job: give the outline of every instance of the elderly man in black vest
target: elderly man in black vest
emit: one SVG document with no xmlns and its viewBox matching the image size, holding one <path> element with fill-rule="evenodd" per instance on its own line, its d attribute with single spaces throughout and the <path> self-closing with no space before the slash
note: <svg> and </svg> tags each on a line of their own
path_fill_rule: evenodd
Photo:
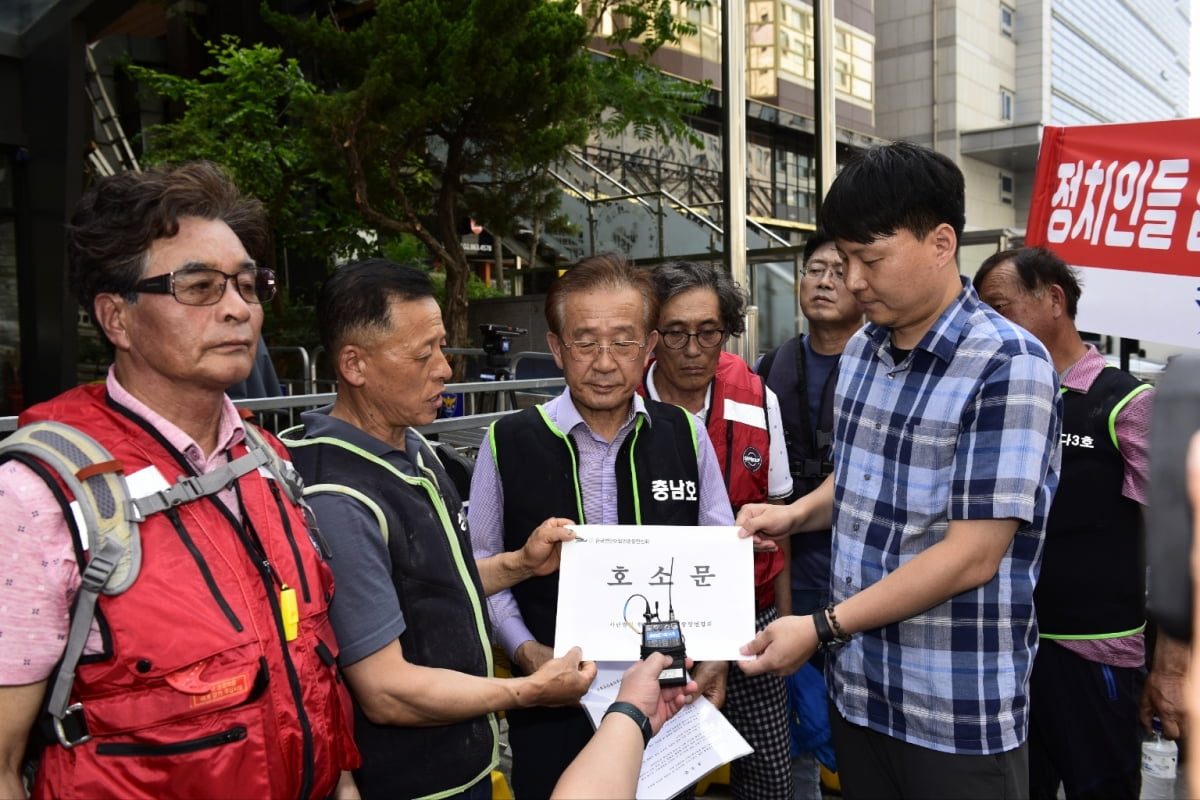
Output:
<svg viewBox="0 0 1200 800">
<path fill-rule="evenodd" d="M 619 254 L 592 256 L 566 271 L 553 285 L 546 299 L 547 340 L 568 386 L 562 395 L 541 406 L 527 409 L 494 423 L 480 451 L 471 486 L 470 522 L 476 557 L 488 557 L 525 547 L 530 533 L 548 516 L 590 524 L 639 524 L 730 525 L 732 520 L 727 493 L 707 434 L 684 410 L 635 395 L 657 338 L 658 301 L 646 273 L 632 267 Z M 537 708 L 508 713 L 514 794 L 523 798 L 548 797 L 564 769 L 591 738 L 592 727 L 582 708 Z M 500 592 L 489 600 L 492 619 L 517 672 L 529 674 L 550 659 L 554 642 L 558 573 L 527 580 L 509 592 Z M 677 495 L 654 490 L 663 480 L 686 488 Z"/>
<path fill-rule="evenodd" d="M 1040 640 L 1031 680 L 1030 791 L 1033 798 L 1054 798 L 1061 782 L 1067 797 L 1136 797 L 1140 786 L 1139 708 L 1147 728 L 1151 714 L 1162 716 L 1165 731 L 1172 739 L 1182 734 L 1182 678 L 1188 660 L 1185 646 L 1159 633 L 1150 679 L 1144 678 L 1145 580 L 1142 557 L 1143 513 L 1148 491 L 1148 457 L 1153 389 L 1125 371 L 1109 366 L 1096 348 L 1081 339 L 1074 322 L 1082 288 L 1073 269 L 1046 247 L 996 252 L 983 263 L 973 280 L 981 299 L 1002 315 L 1035 334 L 1050 352 L 1063 387 L 1062 473 L 1050 512 L 1041 575 L 1034 595 Z"/>
<path fill-rule="evenodd" d="M 436 797 L 484 800 L 491 797 L 490 771 L 498 765 L 498 728 L 494 712 L 534 705 L 574 704 L 594 679 L 595 664 L 581 664 L 578 648 L 517 679 L 495 679 L 483 597 L 522 579 L 557 568 L 558 543 L 570 533 L 550 519 L 528 538 L 527 547 L 476 562 L 471 554 L 463 502 L 430 444 L 413 428 L 435 419 L 450 369 L 442 350 L 446 334 L 427 274 L 418 269 L 377 258 L 341 268 L 326 280 L 318 300 L 317 315 L 322 342 L 338 376 L 337 397 L 333 405 L 302 414 L 303 428 L 284 437 L 309 488 L 306 494 L 329 544 L 338 588 L 330 616 L 341 647 L 340 661 L 355 703 L 355 734 L 364 762 L 354 775 L 363 798 Z"/>
</svg>

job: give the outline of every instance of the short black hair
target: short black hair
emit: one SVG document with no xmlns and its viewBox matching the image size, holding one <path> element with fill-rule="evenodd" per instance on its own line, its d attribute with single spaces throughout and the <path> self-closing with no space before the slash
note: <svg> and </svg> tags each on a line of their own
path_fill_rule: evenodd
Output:
<svg viewBox="0 0 1200 800">
<path fill-rule="evenodd" d="M 834 181 L 821 207 L 820 224 L 833 238 L 867 244 L 905 229 L 918 239 L 923 238 L 941 223 L 949 224 L 960 241 L 965 227 L 965 183 L 963 174 L 950 158 L 933 150 L 906 141 L 871 147 L 862 151 L 844 165 Z"/>
<path fill-rule="evenodd" d="M 824 245 L 834 241 L 834 238 L 822 227 L 818 227 L 810 235 L 805 245 L 802 264 L 806 265 L 816 251 L 818 249 Z"/>
<path fill-rule="evenodd" d="M 349 334 L 360 330 L 389 329 L 393 324 L 390 314 L 392 299 L 407 301 L 434 296 L 434 289 L 427 273 L 418 267 L 400 264 L 384 258 L 372 258 L 349 264 L 338 269 L 327 278 L 320 291 L 316 306 L 317 323 L 321 342 L 328 357 L 333 358 Z"/>
<path fill-rule="evenodd" d="M 974 288 L 978 291 L 987 275 L 997 267 L 1011 261 L 1022 284 L 1027 291 L 1034 292 L 1051 285 L 1059 285 L 1063 290 L 1066 301 L 1066 310 L 1070 319 L 1075 320 L 1079 298 L 1082 293 L 1082 285 L 1077 272 L 1052 250 L 1039 246 L 1002 250 L 990 256 L 982 263 L 973 280 Z"/>
</svg>

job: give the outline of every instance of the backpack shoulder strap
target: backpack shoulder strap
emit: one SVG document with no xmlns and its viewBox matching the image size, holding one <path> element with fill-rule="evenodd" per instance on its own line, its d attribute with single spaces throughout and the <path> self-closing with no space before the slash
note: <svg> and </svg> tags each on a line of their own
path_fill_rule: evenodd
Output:
<svg viewBox="0 0 1200 800">
<path fill-rule="evenodd" d="M 141 563 L 140 537 L 121 463 L 93 438 L 71 426 L 53 421 L 44 421 L 24 426 L 0 443 L 0 458 L 8 458 L 19 454 L 37 459 L 54 470 L 72 492 L 84 522 L 79 538 L 86 537 L 88 557 L 86 567 L 81 568 L 81 584 L 73 611 L 64 653 L 52 683 L 47 707 L 59 740 L 67 748 L 91 738 L 85 733 L 68 733 L 63 723 L 80 708 L 69 705 L 76 667 L 86 645 L 100 594 L 117 595 L 128 589 L 136 579 Z"/>
<path fill-rule="evenodd" d="M 302 496 L 302 482 L 298 474 L 290 464 L 285 462 L 265 440 L 254 424 L 245 423 L 247 453 L 217 468 L 203 474 L 179 479 L 176 483 L 163 490 L 133 500 L 131 504 L 131 519 L 140 522 L 152 514 L 219 492 L 246 474 L 261 467 L 268 469 L 277 480 L 292 503 L 300 503 Z"/>
<path fill-rule="evenodd" d="M 780 347 L 776 346 L 765 354 L 760 359 L 755 370 L 764 379 L 770 376 L 771 369 Z"/>
<path fill-rule="evenodd" d="M 56 421 L 43 421 L 23 426 L 0 443 L 0 457 L 7 458 L 17 454 L 33 457 L 53 469 L 71 491 L 78 505 L 85 529 L 82 533 L 86 550 L 94 554 L 102 552 L 108 539 L 116 540 L 122 552 L 106 579 L 104 593 L 114 595 L 124 592 L 135 580 L 140 567 L 141 553 L 136 520 L 130 516 L 130 495 L 123 473 L 123 465 L 91 436 L 71 426 Z"/>
<path fill-rule="evenodd" d="M 264 466 L 274 475 L 286 495 L 293 503 L 303 505 L 303 481 L 299 473 L 290 461 L 285 461 L 274 448 L 267 443 L 258 427 L 247 420 L 244 425 L 247 446 L 251 452 L 261 451 L 265 460 Z"/>
<path fill-rule="evenodd" d="M 59 741 L 68 748 L 87 740 L 87 734 L 63 727 L 72 713 L 80 709 L 68 705 L 76 668 L 89 636 L 99 594 L 117 595 L 127 590 L 136 579 L 142 562 L 138 524 L 152 514 L 218 492 L 247 473 L 262 466 L 271 471 L 289 499 L 301 506 L 313 532 L 317 531 L 310 511 L 302 499 L 302 482 L 293 467 L 279 456 L 252 424 L 245 424 L 248 453 L 211 472 L 180 480 L 166 489 L 132 499 L 121 464 L 99 442 L 80 430 L 60 422 L 43 421 L 21 427 L 0 444 L 0 460 L 18 456 L 31 457 L 52 468 L 73 493 L 84 526 L 78 533 L 88 554 L 86 567 L 81 568 L 81 585 L 72 616 L 63 658 L 52 684 L 48 706 Z"/>
</svg>

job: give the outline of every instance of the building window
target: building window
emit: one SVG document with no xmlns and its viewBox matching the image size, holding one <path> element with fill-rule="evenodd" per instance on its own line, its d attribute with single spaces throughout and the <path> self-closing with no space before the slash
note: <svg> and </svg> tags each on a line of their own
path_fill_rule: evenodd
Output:
<svg viewBox="0 0 1200 800">
<path fill-rule="evenodd" d="M 714 8 L 714 3 L 703 7 L 697 7 L 689 3 L 672 0 L 671 11 L 677 20 L 684 21 L 696 27 L 695 32 L 689 35 L 682 36 L 677 46 L 681 51 L 710 60 L 720 60 L 720 44 L 719 9 Z M 610 34 L 613 27 L 609 18 L 614 11 L 608 8 L 605 12 L 605 24 L 604 35 Z M 578 7 L 583 8 L 585 4 L 580 3 Z"/>
<path fill-rule="evenodd" d="M 811 157 L 793 150 L 782 144 L 776 144 L 774 155 L 774 216 L 781 219 L 801 221 L 811 221 L 814 207 L 815 170 Z"/>
<path fill-rule="evenodd" d="M 874 42 L 847 28 L 837 28 L 835 32 L 835 46 L 834 61 L 835 83 L 837 89 L 848 94 L 855 99 L 867 103 L 873 102 L 874 64 Z"/>
<path fill-rule="evenodd" d="M 780 70 L 797 84 L 813 80 L 815 76 L 813 60 L 814 54 L 813 23 L 811 7 L 794 5 L 791 1 L 781 5 L 780 30 L 781 49 L 780 54 Z"/>
<path fill-rule="evenodd" d="M 779 48 L 776 41 L 777 31 L 774 14 L 775 10 L 774 2 L 767 0 L 755 0 L 747 4 L 747 52 L 748 58 L 747 87 L 750 97 L 768 97 L 777 95 L 777 72 L 779 53 Z"/>
<path fill-rule="evenodd" d="M 999 198 L 1002 203 L 1010 206 L 1014 204 L 1014 183 L 1012 174 L 1002 172 L 999 175 Z"/>
<path fill-rule="evenodd" d="M 1003 122 L 1012 122 L 1014 118 L 1014 108 L 1015 96 L 1013 91 L 1002 87 L 1000 90 L 1000 117 Z"/>
<path fill-rule="evenodd" d="M 874 38 L 837 20 L 835 24 L 833 47 L 834 73 L 833 78 L 836 91 L 861 106 L 868 106 L 874 102 Z M 811 4 L 795 0 L 782 0 L 779 6 L 779 70 L 783 79 L 802 85 L 815 79 L 815 55 L 814 22 Z M 751 2 L 747 8 L 754 9 L 755 3 Z"/>
<path fill-rule="evenodd" d="M 1013 29 L 1015 12 L 1013 8 L 1006 4 L 1000 3 L 1000 31 L 1003 36 L 1011 39 L 1015 38 Z"/>
</svg>

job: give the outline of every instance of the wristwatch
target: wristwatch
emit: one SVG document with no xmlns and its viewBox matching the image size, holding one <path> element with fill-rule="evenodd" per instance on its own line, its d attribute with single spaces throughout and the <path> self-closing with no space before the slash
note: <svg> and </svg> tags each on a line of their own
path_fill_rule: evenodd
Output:
<svg viewBox="0 0 1200 800">
<path fill-rule="evenodd" d="M 653 734 L 650 721 L 646 715 L 638 708 L 634 705 L 630 703 L 622 701 L 612 702 L 605 712 L 604 716 L 613 713 L 618 713 L 626 715 L 634 721 L 640 728 L 643 736 L 644 746 L 648 744 Z"/>
</svg>

